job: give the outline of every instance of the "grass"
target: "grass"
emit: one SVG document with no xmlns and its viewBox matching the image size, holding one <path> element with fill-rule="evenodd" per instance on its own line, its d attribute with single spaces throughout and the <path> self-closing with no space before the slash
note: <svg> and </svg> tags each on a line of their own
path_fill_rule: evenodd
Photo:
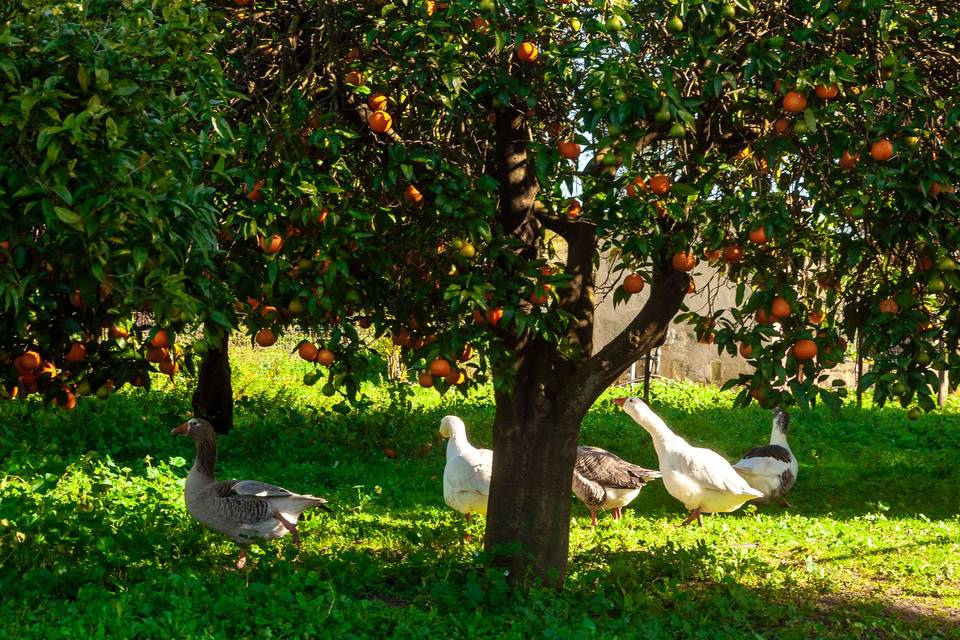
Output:
<svg viewBox="0 0 960 640">
<path fill-rule="evenodd" d="M 300 384 L 306 366 L 274 349 L 235 357 L 238 422 L 235 433 L 221 439 L 220 477 L 254 477 L 326 496 L 335 503 L 335 514 L 311 514 L 301 525 L 305 547 L 295 563 L 289 538 L 252 549 L 249 567 L 240 573 L 223 568 L 235 558 L 236 546 L 194 523 L 182 506 L 182 481 L 192 460 L 191 442 L 168 434 L 189 410 L 186 381 L 150 393 L 120 393 L 103 402 L 85 401 L 73 412 L 46 411 L 38 404 L 0 404 L 0 638 L 154 637 L 521 638 L 959 638 L 960 623 L 960 415 L 950 410 L 907 422 L 900 410 L 845 407 L 835 416 L 822 409 L 793 417 L 791 441 L 802 463 L 791 509 L 748 507 L 734 514 L 706 518 L 705 528 L 676 528 L 685 512 L 658 483 L 644 490 L 617 524 L 605 514 L 595 530 L 583 505 L 574 504 L 568 585 L 563 592 L 511 593 L 501 575 L 483 570 L 482 518 L 470 523 L 444 506 L 442 495 L 443 444 L 435 435 L 440 416 L 452 412 L 464 417 L 474 443 L 489 444 L 492 406 L 483 392 L 460 400 L 418 390 L 409 409 L 371 388 L 372 403 L 362 411 L 343 414 L 317 388 Z M 652 401 L 670 425 L 696 444 L 713 447 L 731 459 L 768 437 L 770 414 L 759 409 L 731 410 L 729 395 L 691 384 L 665 383 L 653 387 Z M 581 439 L 649 467 L 657 462 L 648 436 L 609 402 L 600 402 L 586 418 Z M 387 446 L 400 452 L 396 460 L 383 457 Z"/>
</svg>

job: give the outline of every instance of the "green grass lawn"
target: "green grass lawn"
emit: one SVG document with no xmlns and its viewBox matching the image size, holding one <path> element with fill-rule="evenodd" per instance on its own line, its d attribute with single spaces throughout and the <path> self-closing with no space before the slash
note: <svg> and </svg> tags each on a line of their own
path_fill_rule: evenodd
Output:
<svg viewBox="0 0 960 640">
<path fill-rule="evenodd" d="M 451 412 L 464 417 L 473 443 L 489 445 L 492 406 L 486 394 L 457 399 L 417 390 L 412 409 L 392 404 L 387 392 L 371 390 L 372 404 L 363 411 L 341 414 L 319 390 L 299 383 L 306 366 L 275 349 L 235 357 L 238 424 L 233 434 L 220 439 L 219 477 L 257 478 L 331 498 L 334 514 L 310 513 L 301 524 L 305 547 L 296 563 L 289 537 L 254 549 L 246 571 L 227 570 L 238 548 L 190 519 L 182 504 L 182 482 L 193 459 L 192 442 L 168 433 L 190 411 L 186 380 L 151 393 L 119 393 L 106 401 L 84 400 L 75 412 L 46 411 L 39 404 L 4 403 L 0 410 L 0 638 L 264 637 L 647 638 L 960 638 L 960 413 L 934 413 L 910 423 L 900 410 L 844 408 L 837 416 L 821 409 L 793 419 L 791 443 L 802 464 L 790 509 L 748 507 L 734 514 L 707 517 L 704 528 L 677 528 L 686 511 L 657 483 L 645 489 L 616 524 L 606 513 L 595 530 L 583 505 L 575 504 L 567 589 L 512 594 L 501 575 L 483 570 L 482 517 L 469 523 L 442 503 L 444 446 L 435 433 L 441 416 Z M 655 384 L 652 403 L 671 426 L 694 444 L 715 448 L 731 460 L 769 436 L 769 411 L 730 409 L 731 396 L 692 384 Z M 604 399 L 587 416 L 580 441 L 609 449 L 640 465 L 657 466 L 648 434 Z M 395 460 L 382 455 L 388 446 L 400 452 Z"/>
</svg>

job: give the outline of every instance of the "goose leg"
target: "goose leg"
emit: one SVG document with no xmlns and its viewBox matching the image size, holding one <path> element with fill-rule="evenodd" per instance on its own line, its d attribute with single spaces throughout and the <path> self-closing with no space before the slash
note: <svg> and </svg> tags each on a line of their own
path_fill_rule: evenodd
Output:
<svg viewBox="0 0 960 640">
<path fill-rule="evenodd" d="M 245 547 L 240 547 L 240 554 L 235 564 L 235 568 L 238 570 L 242 570 L 245 566 L 247 558 L 247 551 Z"/>
<path fill-rule="evenodd" d="M 597 514 L 596 509 L 590 509 L 591 515 L 591 525 L 592 527 L 596 527 L 598 522 L 597 519 Z"/>
<path fill-rule="evenodd" d="M 622 516 L 622 511 L 620 507 L 616 507 L 613 511 L 613 519 L 615 520 L 619 520 Z"/>
<path fill-rule="evenodd" d="M 680 526 L 685 526 L 696 520 L 700 526 L 704 526 L 702 524 L 701 513 L 699 508 L 698 508 L 691 511 L 686 519 L 682 522 Z"/>
<path fill-rule="evenodd" d="M 469 522 L 470 522 L 472 518 L 472 514 L 470 512 L 466 512 L 465 515 L 465 519 Z"/>
<path fill-rule="evenodd" d="M 793 506 L 789 503 L 785 497 L 780 498 L 780 505 L 785 508 L 789 508 Z"/>
<path fill-rule="evenodd" d="M 294 545 L 299 548 L 301 545 L 299 534 L 295 524 L 289 522 L 278 512 L 273 515 L 291 534 Z"/>
</svg>

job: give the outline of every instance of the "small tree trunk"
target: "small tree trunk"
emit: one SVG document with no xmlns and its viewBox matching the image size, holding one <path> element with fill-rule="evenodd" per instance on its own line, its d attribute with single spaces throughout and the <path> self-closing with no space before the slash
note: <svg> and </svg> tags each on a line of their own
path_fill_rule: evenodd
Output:
<svg viewBox="0 0 960 640">
<path fill-rule="evenodd" d="M 486 550 L 491 554 L 493 567 L 507 570 L 511 584 L 524 587 L 536 584 L 558 588 L 563 585 L 568 559 L 572 475 L 582 415 L 565 413 L 561 407 L 544 401 L 545 393 L 551 392 L 540 383 L 532 380 L 523 385 L 518 382 L 511 391 L 497 393 L 493 443 L 494 465 L 487 517 Z"/>
<path fill-rule="evenodd" d="M 233 427 L 233 405 L 231 375 L 228 351 L 229 333 L 223 332 L 219 348 L 210 347 L 202 360 L 198 375 L 197 386 L 192 398 L 194 415 L 210 422 L 216 433 L 227 434 Z"/>
</svg>

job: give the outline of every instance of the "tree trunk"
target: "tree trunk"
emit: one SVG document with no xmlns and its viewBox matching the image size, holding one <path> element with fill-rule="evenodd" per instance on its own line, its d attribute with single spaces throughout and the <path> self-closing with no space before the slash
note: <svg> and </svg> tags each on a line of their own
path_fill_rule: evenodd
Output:
<svg viewBox="0 0 960 640">
<path fill-rule="evenodd" d="M 562 586 L 567 567 L 572 475 L 583 411 L 571 411 L 562 400 L 564 375 L 551 345 L 539 341 L 525 348 L 513 387 L 495 392 L 496 412 L 493 431 L 494 463 L 487 517 L 485 548 L 491 554 L 493 567 L 507 570 L 511 584 L 524 587 L 536 584 L 558 588 Z"/>
<path fill-rule="evenodd" d="M 197 386 L 192 398 L 194 416 L 207 420 L 218 434 L 227 434 L 233 428 L 233 405 L 231 375 L 228 350 L 229 333 L 224 331 L 218 348 L 210 347 L 202 360 L 198 374 Z"/>
</svg>

